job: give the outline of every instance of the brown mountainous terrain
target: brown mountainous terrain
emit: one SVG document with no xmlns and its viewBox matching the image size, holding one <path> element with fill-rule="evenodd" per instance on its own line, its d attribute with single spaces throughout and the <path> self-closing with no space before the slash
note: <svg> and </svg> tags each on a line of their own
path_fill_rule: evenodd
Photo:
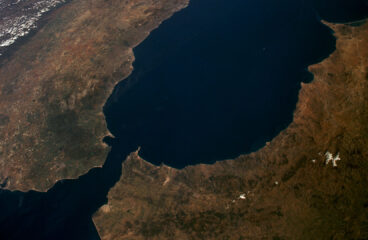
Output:
<svg viewBox="0 0 368 240">
<path fill-rule="evenodd" d="M 302 85 L 293 123 L 262 149 L 254 153 L 211 165 L 198 165 L 179 170 L 164 166 L 159 167 L 153 166 L 133 154 L 123 165 L 123 172 L 120 182 L 109 192 L 109 202 L 93 217 L 103 239 L 353 239 L 368 239 L 368 233 L 368 148 L 368 23 L 357 27 L 340 24 L 328 24 L 335 32 L 337 39 L 337 50 L 326 60 L 309 68 L 315 77 L 313 82 Z M 341 160 L 331 161 L 325 164 L 329 153 L 335 158 L 338 153 Z"/>
<path fill-rule="evenodd" d="M 116 83 L 130 73 L 133 59 L 132 48 L 144 39 L 162 21 L 186 5 L 188 0 L 166 1 L 148 0 L 115 0 L 111 1 L 97 0 L 73 1 L 63 6 L 47 16 L 46 24 L 23 45 L 8 58 L 3 59 L 0 66 L 0 136 L 0 183 L 7 179 L 8 189 L 28 190 L 32 189 L 44 191 L 51 187 L 58 179 L 75 178 L 85 173 L 93 167 L 101 165 L 106 159 L 108 148 L 102 142 L 102 138 L 108 134 L 102 108 Z"/>
<path fill-rule="evenodd" d="M 327 59 L 308 68 L 316 76 L 313 82 L 302 85 L 293 123 L 262 149 L 254 153 L 211 165 L 197 165 L 178 170 L 165 166 L 156 167 L 140 159 L 134 152 L 123 164 L 123 173 L 121 179 L 109 193 L 109 202 L 95 214 L 94 219 L 102 239 L 368 239 L 368 149 L 368 23 L 350 25 L 328 24 L 335 32 L 337 39 L 337 50 Z M 144 39 L 158 24 L 188 4 L 187 0 L 88 0 L 84 1 L 72 1 L 43 18 L 45 24 L 22 45 L 0 61 L 0 183 L 4 182 L 5 188 L 26 191 L 32 189 L 47 191 L 58 179 L 74 178 L 103 163 L 109 149 L 101 141 L 108 133 L 102 111 L 102 107 L 116 83 L 131 72 L 133 59 L 132 48 Z"/>
</svg>

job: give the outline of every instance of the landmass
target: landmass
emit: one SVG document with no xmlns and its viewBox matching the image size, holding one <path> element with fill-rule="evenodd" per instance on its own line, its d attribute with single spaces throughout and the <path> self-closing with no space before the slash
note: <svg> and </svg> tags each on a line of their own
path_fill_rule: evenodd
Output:
<svg viewBox="0 0 368 240">
<path fill-rule="evenodd" d="M 120 181 L 109 191 L 108 202 L 94 215 L 94 221 L 102 239 L 285 239 L 368 239 L 368 180 L 367 176 L 368 164 L 368 128 L 366 123 L 368 118 L 368 23 L 361 22 L 360 24 L 326 24 L 334 30 L 337 38 L 336 51 L 328 58 L 317 64 L 310 66 L 309 70 L 314 74 L 314 80 L 310 83 L 303 83 L 293 121 L 287 129 L 282 132 L 262 149 L 254 153 L 241 156 L 237 159 L 218 162 L 212 165 L 198 165 L 179 170 L 164 166 L 157 167 L 146 162 L 134 153 L 123 164 L 123 171 Z"/>
<path fill-rule="evenodd" d="M 0 57 L 6 51 L 7 47 L 13 44 L 21 38 L 23 38 L 28 35 L 31 31 L 36 29 L 38 21 L 48 12 L 66 2 L 63 0 L 37 0 L 25 1 L 19 0 L 15 1 L 9 0 L 5 0 L 0 2 L 0 15 L 1 13 L 0 22 Z"/>
<path fill-rule="evenodd" d="M 52 12 L 43 19 L 42 27 L 10 55 L 2 58 L 0 64 L 0 136 L 0 185 L 8 189 L 25 191 L 32 190 L 46 191 L 58 180 L 78 177 L 94 167 L 99 166 L 105 161 L 109 148 L 101 141 L 108 133 L 102 108 L 117 82 L 131 73 L 133 57 L 132 48 L 138 44 L 156 27 L 175 12 L 187 6 L 188 0 L 114 0 L 110 1 L 98 0 L 88 0 L 86 1 L 71 1 Z"/>
<path fill-rule="evenodd" d="M 120 180 L 109 193 L 108 202 L 94 215 L 94 221 L 102 239 L 368 239 L 368 197 L 367 186 L 368 128 L 366 123 L 368 116 L 368 24 L 327 24 L 337 33 L 337 50 L 326 60 L 309 68 L 316 78 L 311 83 L 303 84 L 292 124 L 259 151 L 235 159 L 218 162 L 212 165 L 195 165 L 179 170 L 164 166 L 153 166 L 134 153 L 123 163 L 123 172 Z M 101 141 L 108 133 L 102 111 L 102 107 L 116 83 L 131 73 L 133 57 L 132 49 L 165 19 L 188 4 L 187 0 L 88 0 L 69 2 L 51 13 L 43 20 L 45 24 L 19 48 L 0 62 L 0 133 L 2 137 L 0 144 L 0 187 L 27 191 L 31 189 L 42 191 L 49 189 L 57 180 L 78 177 L 90 169 L 103 163 L 109 150 Z"/>
</svg>

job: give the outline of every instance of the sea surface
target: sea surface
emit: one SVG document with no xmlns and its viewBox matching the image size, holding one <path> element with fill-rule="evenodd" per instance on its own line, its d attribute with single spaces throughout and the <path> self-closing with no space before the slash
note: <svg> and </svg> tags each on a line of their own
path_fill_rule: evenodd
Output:
<svg viewBox="0 0 368 240">
<path fill-rule="evenodd" d="M 121 165 L 128 154 L 140 147 L 140 156 L 156 165 L 164 163 L 176 168 L 199 163 L 208 163 L 233 157 L 259 149 L 291 123 L 301 82 L 311 81 L 313 76 L 306 71 L 308 65 L 321 61 L 335 49 L 335 39 L 331 30 L 320 22 L 322 18 L 338 22 L 358 20 L 368 13 L 367 1 L 350 1 L 264 0 L 192 0 L 189 7 L 177 13 L 149 35 L 147 39 L 134 49 L 136 59 L 133 73 L 116 86 L 104 109 L 109 129 L 115 137 L 104 139 L 113 147 L 103 167 L 91 169 L 88 173 L 74 180 L 61 180 L 45 193 L 32 191 L 26 192 L 0 190 L 0 239 L 100 239 L 91 219 L 94 212 L 106 202 L 109 189 L 120 179 Z"/>
<path fill-rule="evenodd" d="M 304 1 L 281 0 L 277 1 L 261 0 L 254 1 L 234 0 L 230 2 L 223 0 L 193 0 L 189 7 L 176 14 L 151 33 L 147 39 L 134 49 L 135 59 L 133 73 L 118 85 L 105 106 L 104 111 L 109 129 L 113 135 L 119 138 L 128 138 L 140 147 L 140 157 L 157 165 L 164 164 L 177 168 L 200 163 L 207 163 L 236 157 L 243 154 L 255 151 L 263 146 L 291 123 L 301 83 L 310 81 L 313 76 L 306 70 L 307 66 L 322 60 L 335 50 L 335 40 L 330 29 L 321 23 L 317 12 Z"/>
</svg>

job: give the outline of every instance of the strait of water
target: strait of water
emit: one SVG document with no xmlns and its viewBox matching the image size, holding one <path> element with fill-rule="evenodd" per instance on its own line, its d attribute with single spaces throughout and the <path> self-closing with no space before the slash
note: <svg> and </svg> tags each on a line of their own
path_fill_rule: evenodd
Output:
<svg viewBox="0 0 368 240">
<path fill-rule="evenodd" d="M 93 213 L 107 201 L 106 197 L 108 192 L 121 176 L 121 165 L 129 153 L 141 146 L 140 156 L 155 164 L 164 163 L 177 168 L 198 163 L 210 163 L 258 149 L 275 136 L 291 122 L 301 81 L 311 81 L 312 77 L 305 69 L 308 65 L 319 61 L 326 57 L 334 50 L 335 40 L 330 29 L 320 23 L 320 18 L 341 22 L 356 20 L 368 14 L 367 0 L 342 1 L 296 0 L 192 0 L 189 7 L 176 14 L 151 33 L 149 37 L 134 50 L 135 55 L 134 72 L 117 86 L 105 106 L 104 110 L 109 128 L 116 138 L 104 139 L 113 147 L 103 167 L 91 169 L 88 173 L 74 180 L 64 180 L 57 182 L 47 193 L 0 190 L 0 239 L 86 239 L 100 239 L 91 218 Z"/>
</svg>

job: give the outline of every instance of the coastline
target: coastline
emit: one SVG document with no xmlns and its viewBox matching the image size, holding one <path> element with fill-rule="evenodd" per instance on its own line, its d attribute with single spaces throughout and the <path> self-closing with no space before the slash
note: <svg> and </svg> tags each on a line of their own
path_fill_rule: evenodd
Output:
<svg viewBox="0 0 368 240">
<path fill-rule="evenodd" d="M 356 39 L 367 42 L 367 23 L 355 29 L 337 24 L 327 24 L 334 28 L 344 44 L 339 46 L 335 52 L 319 63 L 308 67 L 315 75 L 315 79 L 310 83 L 302 85 L 293 122 L 265 147 L 248 155 L 243 155 L 234 160 L 226 160 L 210 165 L 199 164 L 179 170 L 164 166 L 155 166 L 146 162 L 134 154 L 123 165 L 123 172 L 120 182 L 110 191 L 108 204 L 101 208 L 94 218 L 102 239 L 115 239 L 127 237 L 158 239 L 186 238 L 213 239 L 220 236 L 231 237 L 242 234 L 249 238 L 262 237 L 267 238 L 300 236 L 305 239 L 307 235 L 297 235 L 303 233 L 316 239 L 320 237 L 337 236 L 341 235 L 334 223 L 341 224 L 340 219 L 351 218 L 364 211 L 362 202 L 366 199 L 363 192 L 365 185 L 364 179 L 366 167 L 364 160 L 367 159 L 366 138 L 363 134 L 366 114 L 357 119 L 367 106 L 366 91 L 367 89 L 362 77 L 367 70 L 356 71 L 354 64 L 368 53 L 352 44 Z M 31 180 L 40 176 L 20 175 L 14 174 L 21 180 L 15 183 L 13 178 L 7 188 L 26 191 L 30 189 L 45 191 L 59 179 L 69 179 L 55 175 L 44 186 Z M 91 125 L 96 126 L 105 120 L 101 109 L 106 100 L 95 103 L 93 111 L 87 111 L 86 119 L 98 116 L 98 122 Z M 131 50 L 140 42 L 132 43 L 124 51 L 123 57 L 130 60 L 123 67 L 125 76 L 129 76 L 134 58 Z M 107 78 L 105 88 L 99 99 L 107 98 L 115 84 L 121 80 L 121 73 L 116 72 L 116 76 L 112 79 Z M 334 154 L 341 153 L 342 160 L 336 168 L 326 165 L 324 155 L 328 150 Z M 91 149 L 98 145 L 104 151 L 108 149 L 100 140 L 109 133 L 104 125 L 99 127 L 97 140 Z M 343 207 L 346 200 L 355 203 L 354 208 L 343 212 L 323 204 L 334 202 L 339 207 Z M 354 224 L 346 223 L 346 228 L 352 229 L 350 237 L 359 237 L 359 232 L 354 231 Z M 69 106 L 62 111 L 75 109 L 72 101 L 60 104 Z M 79 169 L 78 173 L 72 173 L 74 179 L 90 169 L 89 165 L 87 170 Z M 335 219 L 326 219 L 322 217 L 330 214 L 339 216 Z M 63 66 L 55 66 L 56 72 L 60 73 Z M 49 174 L 52 175 L 61 169 L 51 169 Z M 352 63 L 347 70 L 342 67 L 348 62 Z M 150 32 L 145 32 L 139 38 L 144 39 Z M 42 95 L 46 91 L 35 88 Z M 41 176 L 40 182 L 49 177 Z M 16 163 L 22 167 L 25 161 Z M 360 185 L 348 185 L 360 181 Z M 71 65 L 77 66 L 78 62 L 73 61 Z M 358 195 L 358 201 L 354 197 L 352 193 Z M 22 103 L 15 101 L 15 107 Z M 366 62 L 361 62 L 362 66 L 367 66 Z M 30 181 L 20 182 L 30 177 Z M 90 46 L 84 46 L 90 52 Z M 349 108 L 349 104 L 358 108 Z M 120 55 L 114 59 L 122 59 Z M 56 159 L 51 165 L 61 159 Z M 327 233 L 321 230 L 329 229 Z"/>
<path fill-rule="evenodd" d="M 187 6 L 187 0 L 167 3 L 163 1 L 159 3 L 152 1 L 137 3 L 133 1 L 123 6 L 117 1 L 110 3 L 110 8 L 102 9 L 103 1 L 91 5 L 87 2 L 81 3 L 71 2 L 52 14 L 50 21 L 14 52 L 8 61 L 3 62 L 0 71 L 2 89 L 10 89 L 0 99 L 0 113 L 10 119 L 8 124 L 0 129 L 6 138 L 1 142 L 3 155 L 1 161 L 0 181 L 8 180 L 7 189 L 24 191 L 31 190 L 46 191 L 58 180 L 76 178 L 85 173 L 91 168 L 100 166 L 105 160 L 109 149 L 101 140 L 108 134 L 102 108 L 116 83 L 131 72 L 134 59 L 132 49 L 147 37 L 150 32 L 175 12 Z M 80 27 L 95 27 L 92 11 L 113 15 L 114 18 L 124 17 L 118 21 L 107 23 L 107 30 L 97 27 L 96 32 L 79 31 Z M 10 149 L 16 145 L 17 153 Z M 22 74 L 26 77 L 22 80 L 18 80 Z M 66 119 L 65 125 L 62 121 L 60 117 Z M 23 137 L 16 139 L 20 132 Z M 115 31 L 114 35 L 110 35 L 109 31 Z M 106 61 L 113 62 L 110 66 Z M 79 35 L 73 35 L 77 30 Z M 93 73 L 88 69 L 94 68 Z M 114 30 L 113 26 L 121 30 Z M 98 55 L 99 50 L 103 58 Z M 46 66 L 43 61 L 49 62 Z M 86 40 L 80 41 L 85 36 Z M 79 76 L 74 74 L 79 71 Z"/>
<path fill-rule="evenodd" d="M 120 181 L 110 190 L 107 203 L 93 217 L 101 238 L 105 240 L 130 238 L 139 239 L 204 239 L 216 239 L 220 237 L 245 238 L 254 239 L 258 238 L 313 239 L 325 239 L 333 236 L 347 239 L 367 236 L 367 232 L 356 231 L 356 226 L 363 226 L 364 203 L 368 196 L 363 190 L 368 182 L 364 178 L 367 167 L 366 161 L 368 154 L 366 147 L 368 141 L 365 124 L 368 115 L 365 110 L 368 103 L 368 87 L 365 79 L 368 68 L 366 43 L 368 42 L 367 23 L 358 27 L 327 23 L 333 29 L 337 38 L 336 50 L 325 60 L 307 67 L 314 75 L 314 80 L 309 83 L 302 83 L 293 122 L 267 145 L 259 151 L 230 160 L 219 161 L 211 165 L 201 164 L 178 170 L 163 165 L 155 166 L 144 161 L 136 154 L 123 163 L 123 171 Z M 335 167 L 326 164 L 325 153 L 340 154 L 341 159 Z M 346 201 L 355 203 L 344 212 Z M 342 224 L 346 225 L 345 231 L 338 228 Z"/>
</svg>

